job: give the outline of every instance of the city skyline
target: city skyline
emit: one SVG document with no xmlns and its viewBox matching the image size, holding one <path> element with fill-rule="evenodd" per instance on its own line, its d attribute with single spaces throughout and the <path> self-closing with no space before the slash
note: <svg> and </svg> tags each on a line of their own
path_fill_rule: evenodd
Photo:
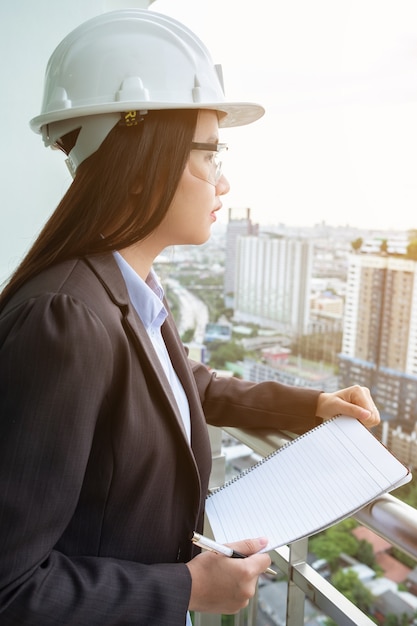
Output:
<svg viewBox="0 0 417 626">
<path fill-rule="evenodd" d="M 388 0 L 341 1 L 321 0 L 313 4 L 305 0 L 271 3 L 261 0 L 254 11 L 252 2 L 225 1 L 155 0 L 150 9 L 171 15 L 193 29 L 210 48 L 215 63 L 222 62 L 228 99 L 258 101 L 266 107 L 266 116 L 251 126 L 221 131 L 221 138 L 231 145 L 224 169 L 232 186 L 217 217 L 225 224 L 229 207 L 251 207 L 254 222 L 266 224 L 312 225 L 323 221 L 331 225 L 400 230 L 417 226 L 417 114 L 417 6 L 410 0 L 395 5 Z M 6 94 L 3 101 L 1 161 L 2 183 L 0 282 L 11 272 L 71 182 L 60 154 L 43 148 L 41 138 L 30 131 L 28 121 L 39 112 L 45 66 L 54 47 L 75 26 L 103 10 L 138 4 L 121 0 L 77 0 L 63 4 L 48 0 L 18 0 L 0 5 L 1 47 L 4 59 L 12 59 L 0 69 Z"/>
</svg>

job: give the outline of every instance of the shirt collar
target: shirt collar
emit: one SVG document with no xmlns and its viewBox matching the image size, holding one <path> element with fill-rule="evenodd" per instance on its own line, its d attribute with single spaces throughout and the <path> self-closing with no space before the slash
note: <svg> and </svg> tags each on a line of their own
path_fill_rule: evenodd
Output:
<svg viewBox="0 0 417 626">
<path fill-rule="evenodd" d="M 135 309 L 147 331 L 161 327 L 167 316 L 167 311 L 163 303 L 164 291 L 155 273 L 152 268 L 145 281 L 139 276 L 119 252 L 115 251 L 113 254 L 125 281 L 129 296 Z"/>
</svg>

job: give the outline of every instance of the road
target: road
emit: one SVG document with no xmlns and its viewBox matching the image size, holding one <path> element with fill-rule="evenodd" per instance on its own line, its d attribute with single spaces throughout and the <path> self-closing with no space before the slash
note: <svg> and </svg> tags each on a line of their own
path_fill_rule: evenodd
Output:
<svg viewBox="0 0 417 626">
<path fill-rule="evenodd" d="M 166 282 L 175 293 L 179 301 L 180 318 L 177 324 L 180 336 L 188 329 L 195 329 L 194 334 L 193 341 L 200 344 L 203 343 L 206 325 L 209 320 L 209 315 L 208 308 L 204 302 L 185 288 L 177 281 L 173 279 L 166 279 Z"/>
</svg>

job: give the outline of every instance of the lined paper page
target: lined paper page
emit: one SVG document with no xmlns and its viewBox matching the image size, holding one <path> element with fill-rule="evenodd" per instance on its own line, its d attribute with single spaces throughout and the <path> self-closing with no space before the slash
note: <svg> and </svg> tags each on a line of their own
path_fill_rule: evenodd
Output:
<svg viewBox="0 0 417 626">
<path fill-rule="evenodd" d="M 350 515 L 381 494 L 389 491 L 411 479 L 410 471 L 400 462 L 357 420 L 342 416 L 326 422 L 298 438 L 209 496 L 206 502 L 206 512 L 216 540 L 223 543 L 261 536 L 268 537 L 269 543 L 265 551 L 291 542 L 299 538 L 313 534 Z"/>
</svg>

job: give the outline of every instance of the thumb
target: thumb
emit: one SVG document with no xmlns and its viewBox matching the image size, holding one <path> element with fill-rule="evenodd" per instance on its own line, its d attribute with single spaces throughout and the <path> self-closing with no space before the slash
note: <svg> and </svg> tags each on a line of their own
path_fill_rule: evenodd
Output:
<svg viewBox="0 0 417 626">
<path fill-rule="evenodd" d="M 255 538 L 247 539 L 231 543 L 227 545 L 236 551 L 248 556 L 259 552 L 265 548 L 268 544 L 268 539 L 264 537 Z"/>
</svg>

